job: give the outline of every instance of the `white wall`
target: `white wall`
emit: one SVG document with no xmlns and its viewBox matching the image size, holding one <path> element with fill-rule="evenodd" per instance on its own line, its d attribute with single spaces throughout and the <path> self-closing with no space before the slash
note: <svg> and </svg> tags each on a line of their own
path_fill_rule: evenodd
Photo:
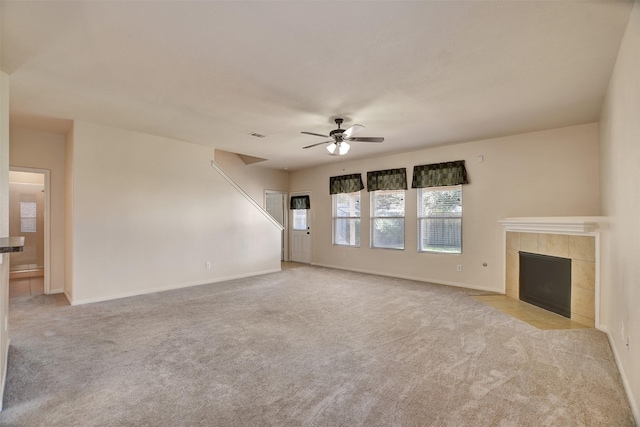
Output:
<svg viewBox="0 0 640 427">
<path fill-rule="evenodd" d="M 0 237 L 4 237 L 8 236 L 9 224 L 9 196 L 8 192 L 9 180 L 9 149 L 10 145 L 9 124 L 9 76 L 4 73 L 0 72 L 0 191 Z"/>
<path fill-rule="evenodd" d="M 246 165 L 237 154 L 215 149 L 215 162 L 258 203 L 264 207 L 264 191 L 268 190 L 288 192 L 289 188 L 290 173 L 287 171 L 263 168 L 255 164 Z"/>
<path fill-rule="evenodd" d="M 82 303 L 218 281 L 280 270 L 280 230 L 210 166 L 214 149 L 180 141 L 76 121 L 72 133 L 71 145 L 73 168 L 71 176 L 73 197 L 72 208 L 72 303 Z M 205 269 L 206 261 L 212 261 L 213 269 Z"/>
<path fill-rule="evenodd" d="M 516 216 L 590 216 L 599 214 L 598 129 L 597 123 L 446 146 L 361 161 L 350 161 L 348 156 L 338 159 L 331 165 L 291 173 L 291 191 L 312 191 L 312 262 L 316 264 L 467 287 L 502 292 L 504 284 L 504 254 L 503 231 L 497 221 L 502 218 Z M 407 190 L 405 229 L 405 251 L 369 249 L 369 194 L 366 190 L 366 171 L 406 167 L 410 187 L 413 165 L 465 160 L 470 183 L 463 186 L 463 253 L 459 255 L 417 253 L 417 189 Z M 361 198 L 361 248 L 332 246 L 331 197 L 329 193 L 329 176 L 362 173 L 365 186 Z M 456 272 L 456 264 L 463 264 L 463 272 Z M 485 156 L 483 164 L 476 161 L 479 155 Z"/>
<path fill-rule="evenodd" d="M 65 199 L 65 136 L 57 134 L 15 127 L 11 127 L 10 136 L 11 140 L 10 151 L 10 166 L 46 169 L 50 171 L 50 257 L 51 263 L 49 267 L 50 279 L 50 291 L 54 293 L 64 291 L 64 273 Z"/>
<path fill-rule="evenodd" d="M 9 77 L 5 73 L 0 72 L 0 237 L 7 237 L 9 228 L 9 209 L 8 204 L 9 182 Z M 10 256 L 4 254 L 0 254 L 0 373 L 0 410 L 2 409 L 2 405 L 6 374 L 9 340 L 7 326 L 8 309 Z"/>
<path fill-rule="evenodd" d="M 600 132 L 602 177 L 601 183 L 602 201 L 602 212 L 609 221 L 609 238 L 604 244 L 602 254 L 603 266 L 601 276 L 601 321 L 608 330 L 621 372 L 629 393 L 636 420 L 640 422 L 640 265 L 640 194 L 638 187 L 640 178 L 640 3 L 636 1 L 622 42 L 601 115 Z M 630 347 L 626 346 L 627 337 L 630 337 Z"/>
</svg>

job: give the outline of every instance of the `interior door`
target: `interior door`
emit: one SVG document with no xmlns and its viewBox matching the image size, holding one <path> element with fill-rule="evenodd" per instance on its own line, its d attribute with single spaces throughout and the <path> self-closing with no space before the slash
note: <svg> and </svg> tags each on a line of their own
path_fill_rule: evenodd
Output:
<svg viewBox="0 0 640 427">
<path fill-rule="evenodd" d="M 291 226 L 290 237 L 291 235 L 291 261 L 303 263 L 311 263 L 311 232 L 310 209 L 291 209 L 290 212 L 291 218 L 290 222 Z M 309 195 L 307 194 L 297 194 L 295 195 Z"/>
</svg>

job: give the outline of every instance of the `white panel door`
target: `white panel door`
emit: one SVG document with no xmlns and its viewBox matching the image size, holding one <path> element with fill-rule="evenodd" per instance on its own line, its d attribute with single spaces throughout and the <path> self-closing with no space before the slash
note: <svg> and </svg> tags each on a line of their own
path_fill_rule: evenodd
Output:
<svg viewBox="0 0 640 427">
<path fill-rule="evenodd" d="M 301 209 L 299 210 L 290 210 L 291 216 L 291 230 L 290 234 L 291 238 L 291 261 L 303 263 L 311 263 L 311 238 L 310 215 L 310 210 Z"/>
</svg>

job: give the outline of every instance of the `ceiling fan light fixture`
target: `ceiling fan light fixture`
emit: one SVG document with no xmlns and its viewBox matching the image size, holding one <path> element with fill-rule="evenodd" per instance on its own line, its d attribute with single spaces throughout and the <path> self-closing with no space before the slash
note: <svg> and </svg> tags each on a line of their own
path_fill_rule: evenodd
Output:
<svg viewBox="0 0 640 427">
<path fill-rule="evenodd" d="M 342 118 L 336 118 L 335 121 L 338 127 L 339 128 L 333 130 L 327 135 L 311 132 L 304 131 L 300 133 L 326 138 L 330 138 L 330 140 L 317 143 L 302 147 L 304 149 L 306 149 L 326 144 L 331 144 L 326 147 L 328 152 L 332 155 L 346 155 L 350 149 L 350 145 L 346 141 L 378 143 L 383 142 L 385 138 L 379 137 L 354 137 L 353 135 L 364 129 L 364 126 L 356 123 L 347 129 L 342 129 L 340 125 L 344 122 Z"/>
</svg>

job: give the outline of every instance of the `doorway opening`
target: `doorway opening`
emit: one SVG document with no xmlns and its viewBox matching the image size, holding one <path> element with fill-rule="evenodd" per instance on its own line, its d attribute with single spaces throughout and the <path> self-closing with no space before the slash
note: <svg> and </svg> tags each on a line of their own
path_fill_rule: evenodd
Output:
<svg viewBox="0 0 640 427">
<path fill-rule="evenodd" d="M 19 296 L 45 294 L 50 294 L 49 266 L 49 171 L 45 170 L 26 168 L 10 167 L 9 178 L 9 232 L 11 236 L 23 236 L 25 240 L 24 251 L 12 254 L 10 264 L 10 296 Z"/>
<path fill-rule="evenodd" d="M 286 207 L 287 197 L 287 193 L 278 191 L 265 190 L 265 199 L 264 206 L 267 211 L 283 228 L 281 235 L 281 261 L 289 261 L 288 252 L 288 237 Z"/>
</svg>

